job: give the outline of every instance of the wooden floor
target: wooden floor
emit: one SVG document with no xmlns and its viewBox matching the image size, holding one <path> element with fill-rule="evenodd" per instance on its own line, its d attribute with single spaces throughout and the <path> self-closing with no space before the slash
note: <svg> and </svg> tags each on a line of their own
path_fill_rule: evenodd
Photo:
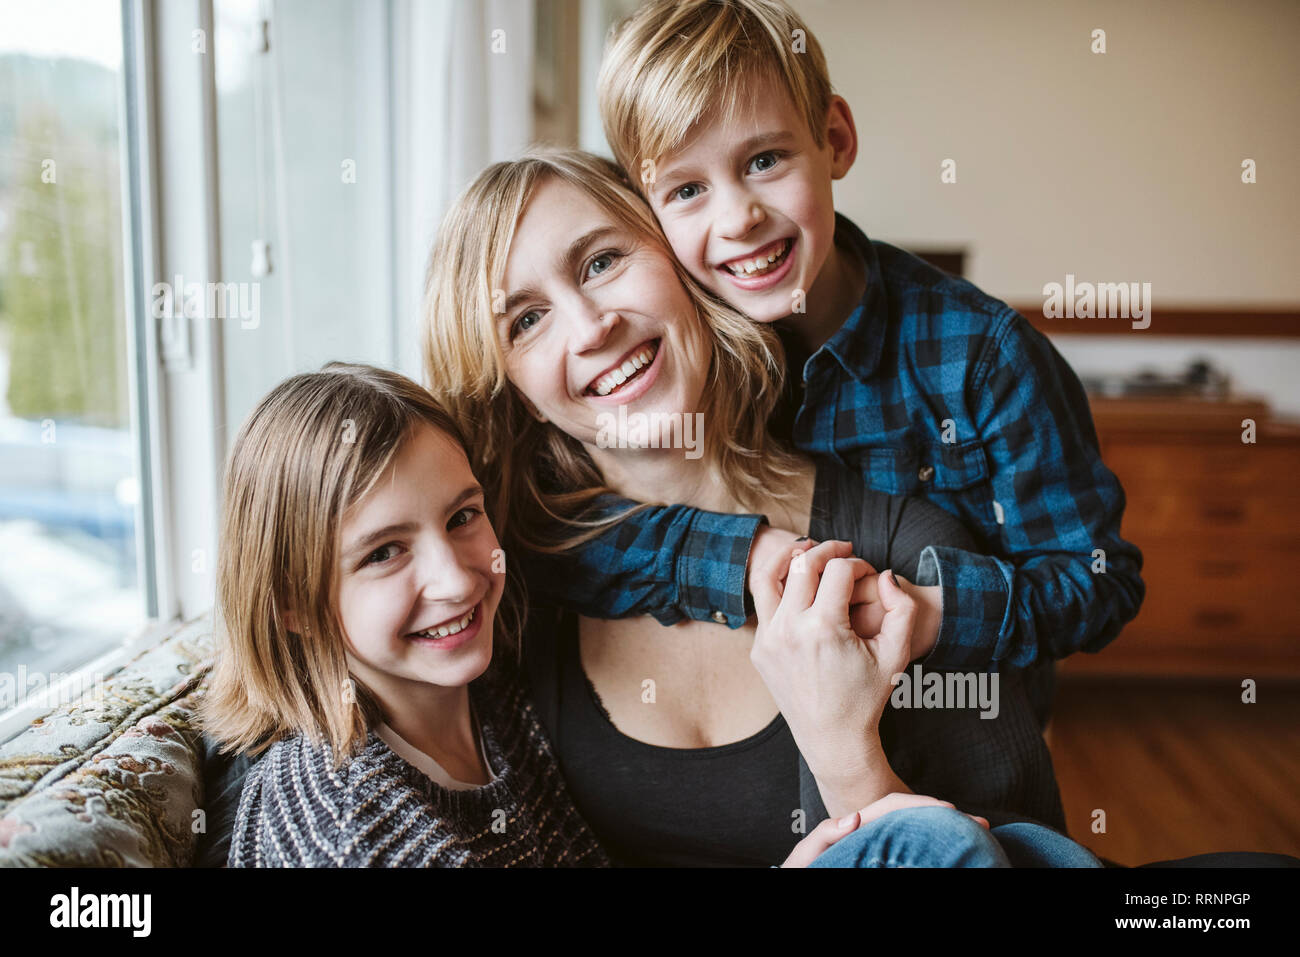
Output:
<svg viewBox="0 0 1300 957">
<path fill-rule="evenodd" d="M 1061 677 L 1048 736 L 1072 837 L 1102 857 L 1128 866 L 1215 851 L 1270 851 L 1300 856 L 1300 683 L 1259 679 L 1256 704 L 1242 703 L 1240 681 L 1181 681 Z M 1105 833 L 1093 833 L 1094 809 L 1105 810 Z"/>
</svg>

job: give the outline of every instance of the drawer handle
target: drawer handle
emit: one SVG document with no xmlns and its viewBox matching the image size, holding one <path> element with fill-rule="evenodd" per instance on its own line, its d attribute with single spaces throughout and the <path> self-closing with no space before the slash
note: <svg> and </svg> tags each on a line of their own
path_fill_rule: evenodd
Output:
<svg viewBox="0 0 1300 957">
<path fill-rule="evenodd" d="M 1217 521 L 1240 523 L 1245 519 L 1245 506 L 1220 503 L 1209 503 L 1202 506 L 1202 514 L 1204 518 Z"/>
<path fill-rule="evenodd" d="M 1203 609 L 1196 612 L 1194 619 L 1198 626 L 1213 628 L 1225 628 L 1239 624 L 1242 616 L 1239 611 L 1223 609 Z"/>
</svg>

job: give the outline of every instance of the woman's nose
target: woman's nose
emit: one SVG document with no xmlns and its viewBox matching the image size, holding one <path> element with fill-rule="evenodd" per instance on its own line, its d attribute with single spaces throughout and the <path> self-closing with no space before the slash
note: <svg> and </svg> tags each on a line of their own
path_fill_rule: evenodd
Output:
<svg viewBox="0 0 1300 957">
<path fill-rule="evenodd" d="M 571 351 L 576 354 L 584 353 L 598 349 L 604 344 L 616 322 L 617 312 L 610 310 L 602 311 L 598 306 L 585 298 L 570 311 L 569 322 Z"/>
</svg>

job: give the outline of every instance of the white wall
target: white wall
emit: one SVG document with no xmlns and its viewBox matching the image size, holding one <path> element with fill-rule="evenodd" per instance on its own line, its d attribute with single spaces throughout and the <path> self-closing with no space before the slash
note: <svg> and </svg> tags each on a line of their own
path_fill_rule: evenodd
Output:
<svg viewBox="0 0 1300 957">
<path fill-rule="evenodd" d="M 1300 298 L 1300 193 L 1295 177 L 1300 148 L 1300 4 L 1293 0 L 1256 0 L 1234 4 L 1201 0 L 1042 2 L 927 0 L 791 0 L 826 51 L 833 83 L 853 109 L 861 142 L 857 165 L 837 187 L 837 206 L 875 238 L 913 247 L 966 247 L 968 278 L 999 298 L 1020 303 L 1042 301 L 1042 286 L 1072 273 L 1080 280 L 1151 282 L 1155 329 L 1162 306 L 1296 306 Z M 1278 409 L 1300 415 L 1300 346 L 1283 340 L 1188 340 L 1135 332 L 1115 337 L 1057 337 L 1057 344 L 1080 372 L 1118 372 L 1147 365 L 1174 372 L 1193 354 L 1207 355 L 1232 375 L 1239 388 L 1269 396 Z M 1242 159 L 1256 160 L 1258 183 L 1246 186 L 1240 179 Z M 940 163 L 950 157 L 957 163 L 957 183 L 940 183 Z M 1093 29 L 1106 30 L 1106 54 L 1090 52 Z"/>
</svg>

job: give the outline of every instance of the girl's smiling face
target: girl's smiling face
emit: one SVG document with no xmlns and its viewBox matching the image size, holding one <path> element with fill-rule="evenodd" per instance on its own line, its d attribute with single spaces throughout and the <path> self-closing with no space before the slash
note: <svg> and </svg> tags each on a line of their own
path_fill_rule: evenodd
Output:
<svg viewBox="0 0 1300 957">
<path fill-rule="evenodd" d="M 708 336 L 694 303 L 680 279 L 667 248 L 619 221 L 581 190 L 553 177 L 539 183 L 516 227 L 503 278 L 505 308 L 498 317 L 497 334 L 503 350 L 507 376 L 534 412 L 590 447 L 597 447 L 602 413 L 617 415 L 620 405 L 630 413 L 689 413 L 699 409 L 711 356 Z"/>
<path fill-rule="evenodd" d="M 427 690 L 427 686 L 456 687 L 466 685 L 485 671 L 492 657 L 494 619 L 504 586 L 498 541 L 484 511 L 483 491 L 473 475 L 463 449 L 452 437 L 426 423 L 419 423 L 366 496 L 345 511 L 342 521 L 340 559 L 336 571 L 336 590 L 350 671 L 378 696 L 387 713 L 396 701 Z"/>
</svg>

